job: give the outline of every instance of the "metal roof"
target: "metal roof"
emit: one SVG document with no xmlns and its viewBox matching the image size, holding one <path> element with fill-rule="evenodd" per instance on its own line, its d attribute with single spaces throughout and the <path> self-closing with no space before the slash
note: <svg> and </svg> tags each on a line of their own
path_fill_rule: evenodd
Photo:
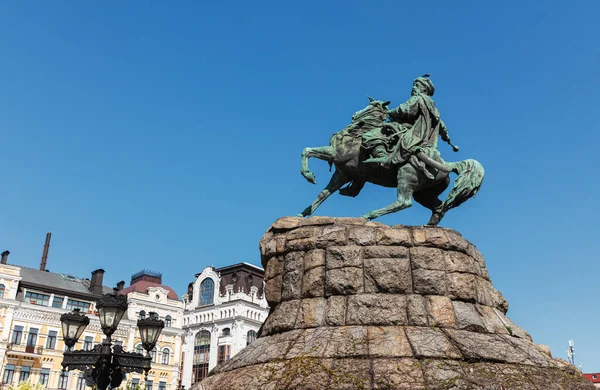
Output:
<svg viewBox="0 0 600 390">
<path fill-rule="evenodd" d="M 74 292 L 87 295 L 92 295 L 88 288 L 90 285 L 90 280 L 76 277 L 71 275 L 49 272 L 22 266 L 18 266 L 21 270 L 22 284 L 29 284 L 46 287 L 51 290 L 55 289 Z M 113 291 L 113 289 L 103 285 L 103 293 L 108 293 Z"/>
</svg>

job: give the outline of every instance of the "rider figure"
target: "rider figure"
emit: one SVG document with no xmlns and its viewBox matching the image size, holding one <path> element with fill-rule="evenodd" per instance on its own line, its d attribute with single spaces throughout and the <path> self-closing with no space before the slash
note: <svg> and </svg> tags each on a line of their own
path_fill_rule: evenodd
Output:
<svg viewBox="0 0 600 390">
<path fill-rule="evenodd" d="M 410 99 L 396 108 L 388 111 L 390 122 L 384 124 L 383 128 L 377 128 L 368 132 L 363 135 L 363 146 L 371 151 L 372 157 L 363 162 L 368 163 L 377 163 L 381 165 L 397 164 L 407 161 L 417 169 L 425 174 L 429 178 L 433 179 L 435 175 L 435 170 L 427 165 L 415 155 L 419 152 L 423 152 L 430 157 L 436 160 L 441 160 L 438 149 L 438 134 L 445 142 L 450 143 L 448 132 L 432 99 L 435 88 L 427 74 L 414 80 Z"/>
</svg>

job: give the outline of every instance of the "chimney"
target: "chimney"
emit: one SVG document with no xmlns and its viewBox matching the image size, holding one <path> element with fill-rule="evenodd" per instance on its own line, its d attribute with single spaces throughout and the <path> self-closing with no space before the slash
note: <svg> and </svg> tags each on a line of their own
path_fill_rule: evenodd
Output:
<svg viewBox="0 0 600 390">
<path fill-rule="evenodd" d="M 121 281 L 117 283 L 117 290 L 119 290 L 119 291 L 123 289 L 125 284 L 125 281 Z"/>
<path fill-rule="evenodd" d="M 45 243 L 41 260 L 40 268 L 41 272 L 46 270 L 46 265 L 48 254 L 50 243 L 51 236 L 51 232 L 47 232 L 46 239 Z"/>
<path fill-rule="evenodd" d="M 103 291 L 103 285 L 102 287 L 103 280 L 103 276 L 105 272 L 103 269 L 98 269 L 94 271 L 93 270 L 89 289 L 92 294 L 94 294 L 101 295 Z"/>
<path fill-rule="evenodd" d="M 11 253 L 7 250 L 6 250 L 0 254 L 1 256 L 0 264 L 7 264 L 8 256 Z"/>
</svg>

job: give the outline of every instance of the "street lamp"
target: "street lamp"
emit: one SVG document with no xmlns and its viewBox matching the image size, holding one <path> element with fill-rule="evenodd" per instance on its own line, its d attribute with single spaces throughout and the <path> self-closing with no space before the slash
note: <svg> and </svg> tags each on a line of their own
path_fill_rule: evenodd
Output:
<svg viewBox="0 0 600 390">
<path fill-rule="evenodd" d="M 142 347 L 149 353 L 153 350 L 157 342 L 161 332 L 164 327 L 164 322 L 158 318 L 158 314 L 150 311 L 148 318 L 138 320 L 137 324 L 138 326 L 142 343 Z"/>
<path fill-rule="evenodd" d="M 71 350 L 90 321 L 88 317 L 80 313 L 78 309 L 74 309 L 72 313 L 66 313 L 61 316 L 64 342 L 68 349 L 64 354 L 62 364 L 63 370 L 80 370 L 85 372 L 87 385 L 95 387 L 99 390 L 104 390 L 110 385 L 113 389 L 119 386 L 127 373 L 133 372 L 144 373 L 146 378 L 151 366 L 151 358 L 150 353 L 154 348 L 164 326 L 164 322 L 158 318 L 156 313 L 151 312 L 148 319 L 137 321 L 143 347 L 147 351 L 146 355 L 135 352 L 125 352 L 121 345 L 112 345 L 111 336 L 116 330 L 128 306 L 127 298 L 116 290 L 112 294 L 104 294 L 97 302 L 98 314 L 101 328 L 106 337 L 102 344 L 95 345 L 92 350 Z"/>
<path fill-rule="evenodd" d="M 62 330 L 64 341 L 69 351 L 70 351 L 77 342 L 77 341 L 90 321 L 88 317 L 80 313 L 80 309 L 76 308 L 70 313 L 66 313 L 61 316 L 60 319 L 62 327 Z"/>
<path fill-rule="evenodd" d="M 127 297 L 119 294 L 115 290 L 114 294 L 107 294 L 97 301 L 97 307 L 100 324 L 103 332 L 109 338 L 116 330 L 128 306 Z"/>
</svg>

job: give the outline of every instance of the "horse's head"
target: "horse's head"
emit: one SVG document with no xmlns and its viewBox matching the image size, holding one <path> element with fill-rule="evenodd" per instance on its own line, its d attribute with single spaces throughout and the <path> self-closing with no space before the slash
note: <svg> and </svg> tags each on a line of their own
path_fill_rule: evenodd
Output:
<svg viewBox="0 0 600 390">
<path fill-rule="evenodd" d="M 379 121 L 383 122 L 387 115 L 387 107 L 390 103 L 390 101 L 384 101 L 376 100 L 369 96 L 370 104 L 363 109 L 354 113 L 352 117 L 352 122 L 363 121 L 367 120 L 370 121 Z"/>
</svg>

